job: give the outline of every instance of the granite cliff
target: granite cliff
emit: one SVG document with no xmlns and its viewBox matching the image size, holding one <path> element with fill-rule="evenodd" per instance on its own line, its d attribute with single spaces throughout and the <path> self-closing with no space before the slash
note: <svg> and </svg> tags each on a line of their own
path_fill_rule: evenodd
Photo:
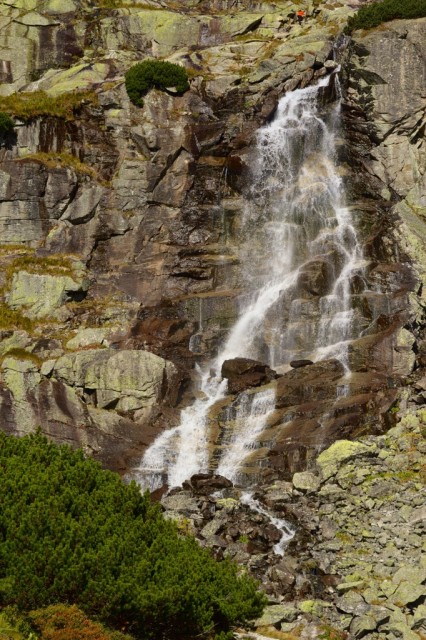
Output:
<svg viewBox="0 0 426 640">
<path fill-rule="evenodd" d="M 2 136 L 0 150 L 0 412 L 3 430 L 18 435 L 41 428 L 49 437 L 81 447 L 121 474 L 136 466 L 145 448 L 163 430 L 178 423 L 180 410 L 193 400 L 192 374 L 195 364 L 211 358 L 238 315 L 238 296 L 244 286 L 240 270 L 239 237 L 248 191 L 250 159 L 257 129 L 272 119 L 280 96 L 342 70 L 324 94 L 324 109 L 340 91 L 342 124 L 337 151 L 348 204 L 357 226 L 365 262 L 362 279 L 353 278 L 350 291 L 359 335 L 349 346 L 350 383 L 340 362 L 329 359 L 275 375 L 263 369 L 235 369 L 229 395 L 211 411 L 211 472 L 217 450 L 232 429 L 232 412 L 242 391 L 254 395 L 271 387 L 276 393 L 276 408 L 243 472 L 256 480 L 263 505 L 297 522 L 299 533 L 286 564 L 271 551 L 277 532 L 260 519 L 255 523 L 239 503 L 240 494 L 232 488 L 220 504 L 216 498 L 201 498 L 197 481 L 163 501 L 172 518 L 183 519 L 220 556 L 225 550 L 250 566 L 276 600 L 310 597 L 311 601 L 270 612 L 258 625 L 274 625 L 287 632 L 307 622 L 305 637 L 316 637 L 316 618 L 323 618 L 352 637 L 418 638 L 424 621 L 424 569 L 405 568 L 403 576 L 391 562 L 390 529 L 399 526 L 398 563 L 412 545 L 420 559 L 424 513 L 417 510 L 425 476 L 418 455 L 410 471 L 410 444 L 424 455 L 424 414 L 414 414 L 426 401 L 426 324 L 424 318 L 426 271 L 426 146 L 426 19 L 394 21 L 348 38 L 341 35 L 347 19 L 358 6 L 356 2 L 309 3 L 304 23 L 295 21 L 296 4 L 285 1 L 199 0 L 173 1 L 4 0 L 0 9 L 0 109 L 14 116 L 14 131 Z M 149 92 L 141 109 L 131 104 L 124 88 L 124 73 L 133 63 L 148 57 L 166 59 L 187 67 L 191 89 L 180 96 L 171 89 Z M 367 518 L 360 505 L 365 499 L 374 518 L 395 491 L 403 492 L 408 505 L 400 523 L 394 509 L 384 520 L 378 547 L 369 542 L 377 530 L 351 528 L 350 517 Z M 327 265 L 319 258 L 306 268 L 297 286 L 313 317 L 319 314 L 319 299 L 329 285 Z M 325 472 L 317 453 L 341 438 L 351 440 L 370 433 L 360 446 L 361 469 L 351 466 L 352 455 L 340 459 L 331 473 Z M 378 573 L 362 558 L 364 577 L 358 580 L 358 547 L 384 565 Z M 400 477 L 389 481 L 386 448 L 393 459 L 398 455 Z M 404 596 L 405 585 L 419 596 L 415 602 Z M 383 436 L 401 417 L 403 425 Z M 349 549 L 346 565 L 339 557 Z M 415 528 L 410 539 L 406 522 Z M 301 315 L 300 332 L 308 321 Z M 317 551 L 312 535 L 320 537 Z M 332 514 L 334 498 L 340 507 Z"/>
<path fill-rule="evenodd" d="M 276 419 L 267 438 L 269 467 L 285 474 L 303 467 L 316 450 L 341 435 L 381 429 L 390 424 L 401 381 L 422 365 L 423 220 L 424 203 L 424 20 L 396 22 L 347 43 L 337 37 L 354 7 L 343 3 L 309 5 L 307 21 L 300 25 L 295 22 L 295 6 L 288 2 L 195 2 L 182 6 L 164 2 L 130 3 L 36 2 L 18 1 L 3 4 L 1 42 L 3 104 L 15 117 L 16 130 L 2 141 L 1 167 L 2 357 L 1 411 L 4 429 L 18 434 L 40 427 L 55 439 L 81 445 L 112 467 L 123 471 L 162 428 L 176 423 L 179 405 L 189 402 L 191 369 L 195 361 L 210 356 L 237 315 L 236 298 L 241 286 L 238 264 L 238 230 L 244 205 L 247 161 L 257 128 L 272 117 L 279 97 L 287 91 L 313 83 L 342 61 L 344 130 L 339 150 L 350 204 L 356 214 L 367 259 L 368 294 L 353 282 L 353 296 L 363 333 L 351 350 L 351 393 L 332 407 L 326 431 L 317 436 L 315 427 L 340 379 L 333 367 L 315 371 L 301 370 L 280 378 Z M 130 104 L 123 85 L 124 72 L 134 62 L 153 55 L 183 64 L 190 71 L 191 89 L 182 96 L 151 90 L 142 110 Z M 319 263 L 305 277 L 305 297 L 315 300 L 327 283 Z M 321 402 L 311 406 L 310 378 L 323 389 Z M 297 420 L 288 422 L 288 408 L 300 407 Z M 295 397 L 284 398 L 290 385 L 299 389 Z"/>
</svg>

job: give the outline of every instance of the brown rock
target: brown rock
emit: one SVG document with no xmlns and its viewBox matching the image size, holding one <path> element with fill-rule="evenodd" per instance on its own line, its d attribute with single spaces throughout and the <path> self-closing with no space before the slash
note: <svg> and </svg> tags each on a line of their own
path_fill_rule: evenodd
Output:
<svg viewBox="0 0 426 640">
<path fill-rule="evenodd" d="M 220 475 L 200 473 L 192 476 L 189 481 L 185 481 L 183 485 L 183 489 L 192 489 L 196 494 L 207 495 L 220 489 L 229 488 L 233 486 L 232 482 L 226 478 Z"/>
<path fill-rule="evenodd" d="M 221 373 L 222 377 L 228 379 L 228 392 L 231 394 L 239 393 L 247 388 L 259 386 L 267 383 L 276 378 L 277 374 L 269 366 L 258 361 L 244 358 L 234 358 L 234 359 L 223 361 Z"/>
</svg>

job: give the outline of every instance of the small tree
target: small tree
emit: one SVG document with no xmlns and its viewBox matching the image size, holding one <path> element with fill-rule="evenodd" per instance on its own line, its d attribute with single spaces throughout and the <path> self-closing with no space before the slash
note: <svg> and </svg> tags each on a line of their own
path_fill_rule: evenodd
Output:
<svg viewBox="0 0 426 640">
<path fill-rule="evenodd" d="M 163 90 L 173 86 L 178 93 L 184 93 L 189 87 L 188 77 L 185 68 L 178 65 L 166 61 L 152 60 L 146 60 L 135 65 L 128 70 L 125 75 L 125 84 L 128 95 L 131 101 L 138 106 L 143 106 L 143 102 L 142 97 L 153 87 Z"/>
<path fill-rule="evenodd" d="M 0 112 L 0 135 L 5 135 L 11 132 L 14 128 L 14 122 L 10 116 L 5 112 Z"/>
</svg>

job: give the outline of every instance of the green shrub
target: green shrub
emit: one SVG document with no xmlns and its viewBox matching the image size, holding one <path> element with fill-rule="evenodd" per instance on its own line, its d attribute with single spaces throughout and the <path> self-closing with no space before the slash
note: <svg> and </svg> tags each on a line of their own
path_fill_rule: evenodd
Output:
<svg viewBox="0 0 426 640">
<path fill-rule="evenodd" d="M 410 19 L 426 17 L 426 0 L 384 0 L 381 2 L 377 2 L 363 6 L 356 14 L 348 19 L 348 24 L 345 31 L 350 34 L 357 29 L 369 29 L 377 26 L 384 22 L 396 19 Z"/>
<path fill-rule="evenodd" d="M 11 132 L 14 128 L 14 122 L 10 116 L 6 113 L 2 111 L 0 113 L 0 135 L 4 135 Z"/>
<path fill-rule="evenodd" d="M 265 600 L 252 579 L 239 573 L 238 566 L 228 561 L 218 563 L 191 537 L 179 536 L 175 525 L 163 518 L 159 506 L 151 504 L 148 495 L 142 495 L 135 484 L 126 487 L 117 475 L 101 469 L 99 464 L 66 446 L 58 447 L 39 434 L 15 438 L 0 433 L 0 605 L 16 605 L 21 610 L 26 611 L 58 603 L 76 604 L 87 614 L 113 627 L 147 640 L 151 638 L 189 638 L 228 631 L 231 626 L 261 614 Z"/>
<path fill-rule="evenodd" d="M 184 93 L 189 87 L 187 71 L 181 66 L 169 62 L 156 60 L 146 60 L 135 65 L 128 70 L 125 75 L 125 84 L 128 95 L 131 101 L 138 106 L 142 106 L 143 102 L 142 97 L 152 88 L 165 89 L 168 87 L 174 87 L 178 93 Z"/>
</svg>

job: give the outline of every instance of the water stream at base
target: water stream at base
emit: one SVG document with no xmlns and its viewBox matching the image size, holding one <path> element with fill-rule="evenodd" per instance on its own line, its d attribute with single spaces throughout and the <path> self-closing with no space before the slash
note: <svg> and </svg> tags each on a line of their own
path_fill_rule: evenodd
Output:
<svg viewBox="0 0 426 640">
<path fill-rule="evenodd" d="M 240 500 L 242 504 L 246 504 L 251 510 L 266 516 L 269 520 L 282 534 L 279 542 L 274 545 L 273 550 L 276 555 L 284 556 L 284 554 L 286 545 L 294 536 L 295 531 L 286 520 L 277 517 L 270 514 L 253 496 L 250 492 L 242 493 Z"/>
<path fill-rule="evenodd" d="M 227 381 L 221 379 L 221 366 L 225 360 L 238 357 L 259 359 L 273 367 L 285 367 L 294 358 L 309 358 L 315 361 L 331 357 L 338 358 L 348 369 L 347 346 L 357 328 L 350 300 L 350 278 L 362 269 L 362 256 L 350 213 L 343 203 L 341 181 L 336 164 L 335 141 L 339 118 L 339 102 L 321 111 L 321 98 L 325 87 L 336 79 L 328 77 L 315 86 L 291 92 L 281 99 L 274 121 L 259 130 L 253 161 L 252 182 L 242 223 L 240 257 L 242 278 L 246 291 L 238 319 L 218 355 L 204 368 L 197 368 L 199 394 L 194 403 L 182 411 L 180 425 L 162 433 L 146 452 L 138 469 L 133 470 L 132 475 L 142 486 L 154 489 L 166 483 L 170 486 L 179 486 L 194 473 L 212 470 L 209 454 L 209 412 L 226 394 Z M 252 449 L 275 405 L 275 392 L 270 389 L 254 394 L 242 394 L 236 413 L 232 438 L 225 446 L 216 471 L 234 481 L 238 479 L 239 468 Z M 309 292 L 312 281 L 319 291 Z"/>
</svg>

